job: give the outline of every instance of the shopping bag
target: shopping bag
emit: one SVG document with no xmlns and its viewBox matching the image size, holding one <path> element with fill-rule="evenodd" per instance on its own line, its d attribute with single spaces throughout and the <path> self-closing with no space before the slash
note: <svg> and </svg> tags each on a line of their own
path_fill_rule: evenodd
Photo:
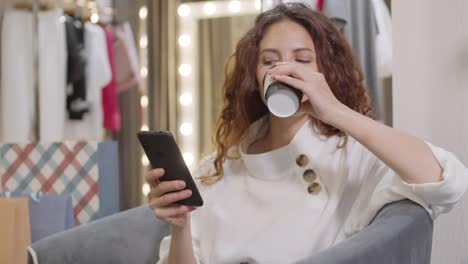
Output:
<svg viewBox="0 0 468 264">
<path fill-rule="evenodd" d="M 28 198 L 29 211 L 31 230 L 31 242 L 34 242 L 51 235 L 74 227 L 73 207 L 70 196 L 66 195 L 47 194 L 39 193 L 24 194 L 20 193 L 0 193 L 0 197 L 21 197 Z"/>
<path fill-rule="evenodd" d="M 0 198 L 0 263 L 5 264 L 27 264 L 27 248 L 31 243 L 31 235 L 29 217 L 28 198 Z"/>
</svg>

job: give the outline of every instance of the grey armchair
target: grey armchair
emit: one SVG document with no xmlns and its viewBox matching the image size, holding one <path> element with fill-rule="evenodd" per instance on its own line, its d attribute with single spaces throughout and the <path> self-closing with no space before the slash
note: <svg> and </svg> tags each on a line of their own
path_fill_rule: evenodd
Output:
<svg viewBox="0 0 468 264">
<path fill-rule="evenodd" d="M 150 209 L 146 207 L 139 207 L 122 212 L 52 236 L 36 242 L 31 246 L 29 263 L 33 263 L 34 257 L 39 264 L 68 264 L 83 263 L 110 264 L 147 263 L 155 264 L 159 257 L 158 250 L 161 239 L 169 233 L 168 225 L 154 217 Z M 370 225 L 357 234 L 339 244 L 312 257 L 299 262 L 297 264 L 367 264 L 371 263 L 388 264 L 421 264 L 430 263 L 432 242 L 433 222 L 425 210 L 418 205 L 407 200 L 403 200 L 385 206 L 377 215 Z"/>
</svg>

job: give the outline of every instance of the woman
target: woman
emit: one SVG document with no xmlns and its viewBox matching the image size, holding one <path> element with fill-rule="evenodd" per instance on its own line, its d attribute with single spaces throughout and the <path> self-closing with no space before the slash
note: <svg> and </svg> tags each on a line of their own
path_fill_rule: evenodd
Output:
<svg viewBox="0 0 468 264">
<path fill-rule="evenodd" d="M 460 199 L 468 186 L 468 170 L 449 152 L 372 120 L 371 109 L 363 84 L 363 75 L 346 41 L 328 18 L 299 4 L 286 4 L 259 15 L 254 26 L 238 43 L 234 55 L 234 63 L 224 82 L 224 107 L 220 116 L 214 138 L 218 151 L 203 161 L 194 176 L 199 179 L 198 185 L 206 204 L 201 209 L 173 204 L 192 195 L 182 182 L 176 181 L 159 183 L 158 179 L 164 175 L 164 169 L 156 169 L 147 174 L 147 181 L 153 185 L 148 197 L 155 215 L 171 224 L 171 236 L 164 239 L 160 249 L 161 263 L 293 263 L 334 245 L 367 226 L 380 208 L 390 202 L 408 198 L 426 208 L 433 218 L 451 209 Z M 266 71 L 275 79 L 301 90 L 304 95 L 299 112 L 288 118 L 279 118 L 269 113 L 263 97 L 262 79 Z"/>
</svg>

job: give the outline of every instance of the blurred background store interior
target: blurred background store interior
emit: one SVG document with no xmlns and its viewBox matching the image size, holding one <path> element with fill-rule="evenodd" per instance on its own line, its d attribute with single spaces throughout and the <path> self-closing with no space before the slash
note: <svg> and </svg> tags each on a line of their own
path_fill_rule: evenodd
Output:
<svg viewBox="0 0 468 264">
<path fill-rule="evenodd" d="M 196 1 L 180 0 L 1 0 L 0 5 L 1 26 L 0 139 L 1 192 L 48 192 L 57 194 L 80 190 L 79 194 L 71 194 L 74 205 L 81 202 L 88 215 L 74 218 L 81 223 L 145 204 L 149 187 L 143 180 L 150 167 L 136 136 L 137 131 L 156 130 L 171 130 L 188 165 L 192 171 L 203 156 L 214 151 L 211 135 L 222 102 L 221 95 L 225 64 L 242 35 L 251 28 L 257 15 L 278 3 L 289 1 L 259 0 Z M 468 159 L 467 94 L 466 53 L 464 62 L 456 60 L 463 43 L 468 43 L 468 22 L 456 8 L 467 10 L 464 0 L 455 1 L 448 7 L 437 6 L 435 1 L 374 1 L 366 0 L 346 1 L 345 9 L 336 9 L 337 0 L 308 0 L 303 2 L 331 17 L 346 36 L 365 72 L 367 88 L 378 120 L 388 125 L 403 129 L 454 151 L 466 163 Z M 449 226 L 460 225 L 457 219 L 467 219 L 458 215 L 445 217 L 435 235 L 435 247 L 442 247 L 433 251 L 433 263 L 456 263 L 442 261 L 449 251 L 467 244 L 448 240 L 447 235 L 457 233 Z M 460 67 L 446 72 L 450 88 L 441 91 L 443 84 L 433 75 L 451 59 Z M 446 49 L 452 52 L 431 59 L 435 69 L 424 61 L 432 49 Z M 444 36 L 445 42 L 429 35 L 432 27 Z M 451 27 L 456 17 L 465 28 Z M 437 13 L 444 22 L 436 23 L 430 20 Z M 467 199 L 459 205 L 467 210 L 456 210 L 468 212 Z M 450 129 L 455 137 L 448 136 L 446 129 Z M 70 179 L 60 177 L 66 173 Z"/>
</svg>

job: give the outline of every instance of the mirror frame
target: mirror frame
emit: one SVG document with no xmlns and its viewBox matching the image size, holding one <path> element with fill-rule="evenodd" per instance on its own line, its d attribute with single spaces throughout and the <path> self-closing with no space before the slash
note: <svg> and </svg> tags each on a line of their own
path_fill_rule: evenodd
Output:
<svg viewBox="0 0 468 264">
<path fill-rule="evenodd" d="M 261 1 L 242 0 L 244 1 L 232 0 L 234 1 L 210 1 L 186 3 L 179 5 L 178 10 L 178 35 L 177 39 L 178 45 L 178 79 L 177 86 L 178 110 L 180 114 L 178 122 L 179 146 L 186 162 L 187 166 L 192 170 L 200 159 L 198 151 L 199 147 L 199 113 L 198 108 L 199 96 L 199 70 L 197 67 L 198 58 L 197 54 L 198 46 L 197 36 L 199 31 L 198 26 L 198 20 L 210 18 L 239 16 L 246 15 L 259 14 L 261 9 Z"/>
</svg>

